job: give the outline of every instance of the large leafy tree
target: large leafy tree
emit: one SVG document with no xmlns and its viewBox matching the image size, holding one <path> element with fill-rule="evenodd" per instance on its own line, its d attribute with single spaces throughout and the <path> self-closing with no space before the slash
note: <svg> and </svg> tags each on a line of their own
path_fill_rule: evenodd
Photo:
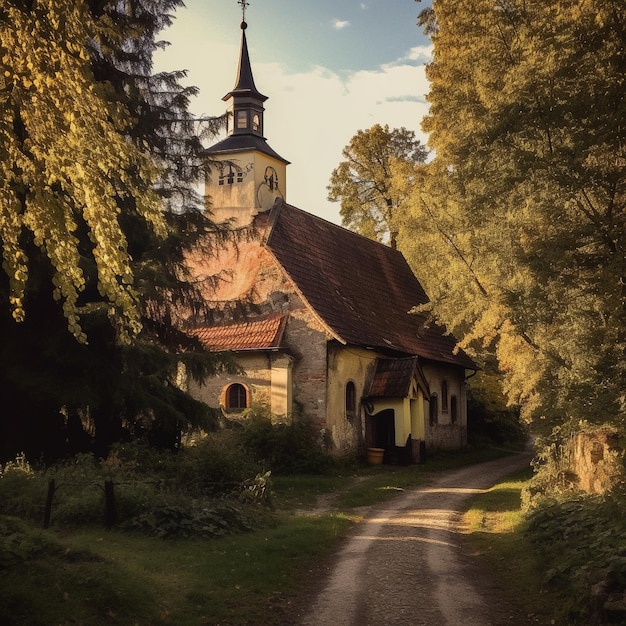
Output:
<svg viewBox="0 0 626 626">
<path fill-rule="evenodd" d="M 626 337 L 626 103 L 624 87 L 626 72 L 626 7 L 616 0 L 595 4 L 580 0 L 551 0 L 536 4 L 515 0 L 478 1 L 436 0 L 420 17 L 434 41 L 434 59 L 428 70 L 431 110 L 423 125 L 435 154 L 425 185 L 414 192 L 401 240 L 435 302 L 437 313 L 471 345 L 490 348 L 497 354 L 510 400 L 522 403 L 527 418 L 557 423 L 569 417 L 597 420 L 623 419 L 625 411 Z"/>
<path fill-rule="evenodd" d="M 178 388 L 175 377 L 181 361 L 199 378 L 222 366 L 179 330 L 178 312 L 202 307 L 201 299 L 185 268 L 185 252 L 202 241 L 207 247 L 221 236 L 204 213 L 193 189 L 203 166 L 197 123 L 186 109 L 193 91 L 178 84 L 183 73 L 153 74 L 152 55 L 159 44 L 155 38 L 182 0 L 7 0 L 0 8 L 0 243 L 4 272 L 0 280 L 2 343 L 0 352 L 3 411 L 0 428 L 7 455 L 18 444 L 45 452 L 46 443 L 58 436 L 57 446 L 47 446 L 51 455 L 64 451 L 73 423 L 82 423 L 77 434 L 94 436 L 98 452 L 126 434 L 144 430 L 171 443 L 185 423 L 208 423 L 208 412 Z"/>
<path fill-rule="evenodd" d="M 391 247 L 396 248 L 398 229 L 396 223 L 398 211 L 404 198 L 403 189 L 392 184 L 394 168 L 406 163 L 423 164 L 427 156 L 427 151 L 415 137 L 415 133 L 405 128 L 394 129 L 377 124 L 367 130 L 359 130 L 342 152 L 343 160 L 332 173 L 328 190 L 328 199 L 341 202 L 340 212 L 344 226 L 378 241 L 387 241 Z"/>
</svg>

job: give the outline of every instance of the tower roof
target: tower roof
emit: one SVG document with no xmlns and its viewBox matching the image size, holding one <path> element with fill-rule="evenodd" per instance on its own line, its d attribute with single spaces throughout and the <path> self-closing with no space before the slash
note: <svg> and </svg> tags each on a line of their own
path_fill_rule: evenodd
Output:
<svg viewBox="0 0 626 626">
<path fill-rule="evenodd" d="M 228 101 L 231 97 L 240 96 L 252 97 L 263 102 L 268 98 L 257 90 L 254 82 L 247 45 L 246 32 L 247 25 L 245 21 L 241 23 L 242 34 L 240 55 L 236 83 L 234 88 L 221 99 Z"/>
<path fill-rule="evenodd" d="M 229 128 L 227 137 L 207 149 L 206 153 L 210 155 L 236 153 L 246 151 L 259 151 L 286 164 L 290 163 L 272 149 L 267 143 L 263 135 L 264 125 L 264 110 L 263 103 L 269 98 L 259 92 L 255 85 L 248 50 L 246 34 L 247 24 L 244 19 L 241 23 L 242 34 L 240 54 L 235 87 L 222 98 L 225 101 L 232 100 L 230 112 Z M 245 12 L 245 2 L 241 5 Z"/>
</svg>

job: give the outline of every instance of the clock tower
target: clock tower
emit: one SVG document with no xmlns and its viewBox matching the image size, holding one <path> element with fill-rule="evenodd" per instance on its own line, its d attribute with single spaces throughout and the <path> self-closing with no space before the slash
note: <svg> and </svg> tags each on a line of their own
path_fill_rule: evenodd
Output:
<svg viewBox="0 0 626 626">
<path fill-rule="evenodd" d="M 285 199 L 286 167 L 289 162 L 274 151 L 267 143 L 264 136 L 264 103 L 268 98 L 259 92 L 254 83 L 246 39 L 245 2 L 241 2 L 244 13 L 244 20 L 241 24 L 242 36 L 238 72 L 235 87 L 222 98 L 229 103 L 227 137 L 206 150 L 209 160 L 205 191 L 211 202 L 210 208 L 217 224 L 232 218 L 234 227 L 248 225 L 256 214 L 270 210 L 277 198 Z"/>
</svg>

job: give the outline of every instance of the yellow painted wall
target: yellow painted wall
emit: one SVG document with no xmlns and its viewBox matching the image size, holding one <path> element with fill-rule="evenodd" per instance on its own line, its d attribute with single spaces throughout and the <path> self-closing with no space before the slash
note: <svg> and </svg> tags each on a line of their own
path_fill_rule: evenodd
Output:
<svg viewBox="0 0 626 626">
<path fill-rule="evenodd" d="M 293 414 L 292 358 L 287 355 L 282 355 L 278 354 L 271 357 L 271 371 L 270 375 L 271 395 L 270 407 L 272 416 L 282 416 L 291 421 Z"/>
<path fill-rule="evenodd" d="M 328 346 L 328 365 L 326 423 L 334 447 L 341 453 L 355 452 L 358 448 L 359 443 L 364 440 L 365 432 L 360 407 L 360 400 L 367 391 L 366 386 L 371 379 L 377 354 L 371 351 L 354 347 L 346 348 L 340 344 L 331 342 Z M 346 385 L 350 380 L 356 385 L 357 413 L 354 418 L 347 418 L 345 408 L 345 397 Z"/>
<path fill-rule="evenodd" d="M 243 226 L 249 224 L 255 215 L 272 207 L 276 196 L 286 197 L 286 164 L 263 153 L 256 151 L 246 151 L 240 153 L 220 154 L 214 156 L 216 163 L 211 164 L 206 180 L 205 193 L 209 196 L 210 206 L 215 222 L 220 223 L 231 218 L 235 218 L 235 226 Z M 242 176 L 243 181 L 219 185 L 220 171 L 229 172 L 229 162 L 233 163 L 232 169 L 236 182 L 238 173 Z M 278 190 L 271 191 L 265 183 L 267 167 L 273 167 L 278 177 Z"/>
</svg>

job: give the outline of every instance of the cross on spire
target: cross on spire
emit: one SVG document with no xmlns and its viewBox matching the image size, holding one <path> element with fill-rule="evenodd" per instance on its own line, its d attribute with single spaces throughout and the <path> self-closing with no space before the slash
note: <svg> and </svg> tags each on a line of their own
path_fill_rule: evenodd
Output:
<svg viewBox="0 0 626 626">
<path fill-rule="evenodd" d="M 249 2 L 245 0 L 238 0 L 238 4 L 241 6 L 242 12 L 242 20 L 245 24 L 245 15 L 247 6 L 249 6 Z"/>
</svg>

